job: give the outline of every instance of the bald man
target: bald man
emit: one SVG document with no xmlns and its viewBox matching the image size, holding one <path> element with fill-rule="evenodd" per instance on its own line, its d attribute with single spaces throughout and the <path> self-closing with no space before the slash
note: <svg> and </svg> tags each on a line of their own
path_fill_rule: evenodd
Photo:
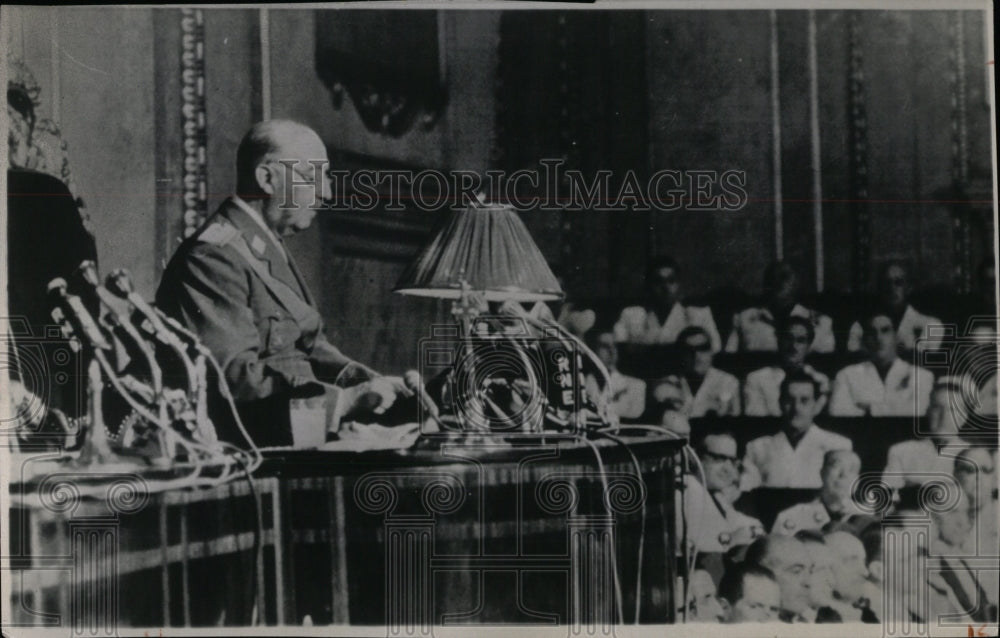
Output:
<svg viewBox="0 0 1000 638">
<path fill-rule="evenodd" d="M 243 139 L 237 152 L 237 194 L 226 200 L 209 220 L 180 246 L 167 266 L 155 300 L 161 309 L 197 334 L 221 365 L 227 383 L 248 433 L 258 446 L 321 444 L 328 430 L 336 430 L 342 420 L 387 409 L 398 395 L 410 395 L 400 378 L 383 377 L 341 353 L 323 334 L 323 323 L 304 280 L 282 240 L 307 228 L 331 192 L 327 152 L 320 137 L 306 126 L 288 120 L 272 120 L 255 124 Z M 210 413 L 221 438 L 245 445 L 220 394 L 210 395 Z"/>
<path fill-rule="evenodd" d="M 789 507 L 778 514 L 772 529 L 775 534 L 793 535 L 801 530 L 819 530 L 831 521 L 846 520 L 854 515 L 863 513 L 852 499 L 852 488 L 859 476 L 860 468 L 860 460 L 857 454 L 850 450 L 832 450 L 824 453 L 822 466 L 819 473 L 822 484 L 819 494 L 814 500 Z"/>
</svg>

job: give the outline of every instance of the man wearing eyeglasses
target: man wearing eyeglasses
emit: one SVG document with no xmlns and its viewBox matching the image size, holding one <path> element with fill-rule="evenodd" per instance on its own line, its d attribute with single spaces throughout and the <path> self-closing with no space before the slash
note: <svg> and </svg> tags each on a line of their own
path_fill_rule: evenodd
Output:
<svg viewBox="0 0 1000 638">
<path fill-rule="evenodd" d="M 677 339 L 677 347 L 680 360 L 680 373 L 667 376 L 654 387 L 653 396 L 655 401 L 692 418 L 711 416 L 738 416 L 740 412 L 740 393 L 738 380 L 733 376 L 713 366 L 713 355 L 710 338 L 702 328 L 693 326 L 681 331 Z"/>
<path fill-rule="evenodd" d="M 179 247 L 167 267 L 157 293 L 158 306 L 198 335 L 221 365 L 243 423 L 257 446 L 282 446 L 304 441 L 321 445 L 328 429 L 336 429 L 341 421 L 360 415 L 384 412 L 398 396 L 411 395 L 401 379 L 381 376 L 346 356 L 324 337 L 322 319 L 302 276 L 283 242 L 285 238 L 308 228 L 324 200 L 332 197 L 327 154 L 321 138 L 306 126 L 286 120 L 272 120 L 255 124 L 243 139 L 237 152 L 237 194 L 228 199 L 208 221 Z M 210 396 L 210 414 L 221 438 L 242 444 L 246 442 L 234 432 L 225 431 L 233 421 L 221 396 Z"/>
<path fill-rule="evenodd" d="M 695 448 L 704 472 L 705 484 L 701 484 L 690 474 L 685 477 L 684 501 L 690 539 L 699 553 L 723 553 L 736 546 L 747 545 L 766 533 L 761 522 L 736 510 L 733 504 L 739 496 L 740 464 L 736 439 L 730 432 L 716 432 L 707 434 L 695 443 Z"/>
</svg>

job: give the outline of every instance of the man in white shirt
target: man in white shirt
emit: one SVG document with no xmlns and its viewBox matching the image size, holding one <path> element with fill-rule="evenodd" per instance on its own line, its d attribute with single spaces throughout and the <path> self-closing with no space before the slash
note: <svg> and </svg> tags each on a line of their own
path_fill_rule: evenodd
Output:
<svg viewBox="0 0 1000 638">
<path fill-rule="evenodd" d="M 703 485 L 690 474 L 685 477 L 684 503 L 687 520 L 689 538 L 699 552 L 722 553 L 736 546 L 749 544 L 766 533 L 761 522 L 736 510 L 732 505 L 739 495 L 739 459 L 737 455 L 737 443 L 730 431 L 706 434 L 696 445 L 696 451 L 704 472 L 705 484 Z"/>
<path fill-rule="evenodd" d="M 864 340 L 869 360 L 845 367 L 835 377 L 829 410 L 831 416 L 920 416 L 926 412 L 933 383 L 933 374 L 929 371 L 911 364 L 898 357 L 896 346 L 896 332 L 892 317 L 883 311 L 875 311 L 864 320 L 865 336 Z"/>
<path fill-rule="evenodd" d="M 678 337 L 678 349 L 681 362 L 681 370 L 679 374 L 670 375 L 658 383 L 653 392 L 654 399 L 659 403 L 663 403 L 690 418 L 709 416 L 737 416 L 741 413 L 739 382 L 735 377 L 712 366 L 713 358 L 709 337 L 705 331 L 698 327 L 688 327 Z"/>
<path fill-rule="evenodd" d="M 926 416 L 926 426 L 929 435 L 894 444 L 888 449 L 887 462 L 883 475 L 883 483 L 897 489 L 909 486 L 918 486 L 951 474 L 957 457 L 969 445 L 959 437 L 960 428 L 966 422 L 967 414 L 960 382 L 951 377 L 945 377 L 936 384 L 931 395 Z"/>
<path fill-rule="evenodd" d="M 645 412 L 646 402 L 646 383 L 640 379 L 621 374 L 617 368 L 618 353 L 613 333 L 607 329 L 603 331 L 591 331 L 587 336 L 588 344 L 608 370 L 610 377 L 610 387 L 605 394 L 605 388 L 601 387 L 596 376 L 591 373 L 585 376 L 585 387 L 589 396 L 596 401 L 605 396 L 609 409 L 621 418 L 628 419 L 637 419 Z"/>
<path fill-rule="evenodd" d="M 710 307 L 685 306 L 681 302 L 678 264 L 673 258 L 665 256 L 654 260 L 648 269 L 646 279 L 649 295 L 649 303 L 645 306 L 631 306 L 624 309 L 614 327 L 616 342 L 637 345 L 661 345 L 674 343 L 681 331 L 688 327 L 695 326 L 702 328 L 709 337 L 713 353 L 721 350 L 721 340 Z"/>
<path fill-rule="evenodd" d="M 860 458 L 851 450 L 831 450 L 824 455 L 822 467 L 819 472 L 822 485 L 819 495 L 812 501 L 792 506 L 779 513 L 772 528 L 772 533 L 792 535 L 803 529 L 819 530 L 832 520 L 845 520 L 853 515 L 863 513 L 857 506 L 852 497 L 851 490 L 860 473 Z"/>
<path fill-rule="evenodd" d="M 933 330 L 930 326 L 941 326 L 941 319 L 917 312 L 908 302 L 910 289 L 907 271 L 900 261 L 890 261 L 883 266 L 879 273 L 878 290 L 879 302 L 885 311 L 891 316 L 896 327 L 897 347 L 901 355 L 908 356 L 913 350 L 936 349 L 941 345 L 941 330 Z M 858 351 L 864 349 L 863 338 L 864 329 L 860 321 L 856 321 L 850 328 L 847 345 L 847 351 Z"/>
<path fill-rule="evenodd" d="M 781 383 L 789 371 L 804 371 L 816 380 L 820 392 L 819 413 L 823 410 L 828 400 L 830 389 L 830 382 L 828 377 L 805 362 L 815 335 L 812 322 L 802 317 L 790 317 L 779 325 L 777 332 L 779 351 L 782 360 L 780 366 L 770 366 L 759 369 L 748 374 L 743 389 L 743 413 L 748 416 L 781 416 L 779 396 Z"/>
<path fill-rule="evenodd" d="M 797 302 L 798 288 L 798 275 L 788 263 L 779 261 L 769 265 L 764 275 L 764 302 L 761 306 L 744 309 L 733 317 L 732 329 L 725 346 L 726 352 L 747 352 L 776 351 L 778 347 L 775 328 L 778 323 L 792 316 L 802 317 L 813 323 L 814 337 L 811 347 L 812 351 L 823 353 L 833 352 L 835 346 L 832 319 L 828 316 L 807 308 Z"/>
<path fill-rule="evenodd" d="M 852 442 L 841 435 L 821 429 L 813 421 L 817 412 L 818 391 L 815 379 L 802 372 L 788 374 L 781 385 L 781 398 L 783 425 L 782 430 L 775 434 L 760 437 L 748 443 L 740 486 L 745 492 L 760 486 L 790 488 L 818 488 L 822 486 L 819 469 L 827 452 L 833 450 L 852 450 Z"/>
</svg>

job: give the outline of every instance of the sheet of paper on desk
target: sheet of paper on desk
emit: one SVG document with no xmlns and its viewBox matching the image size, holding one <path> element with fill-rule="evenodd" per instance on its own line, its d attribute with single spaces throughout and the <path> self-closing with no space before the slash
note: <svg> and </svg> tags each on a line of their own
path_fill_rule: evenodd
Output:
<svg viewBox="0 0 1000 638">
<path fill-rule="evenodd" d="M 338 439 L 324 443 L 319 449 L 327 451 L 355 451 L 359 452 L 373 450 L 398 449 L 405 449 L 411 447 L 417 440 L 420 434 L 420 427 L 418 423 L 412 423 L 399 426 L 388 427 L 377 424 L 364 424 L 352 422 L 343 426 L 338 434 Z"/>
</svg>

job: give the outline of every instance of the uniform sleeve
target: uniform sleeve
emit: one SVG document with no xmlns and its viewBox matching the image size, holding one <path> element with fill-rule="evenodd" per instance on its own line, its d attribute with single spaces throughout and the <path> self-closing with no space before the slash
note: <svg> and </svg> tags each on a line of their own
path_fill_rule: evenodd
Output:
<svg viewBox="0 0 1000 638">
<path fill-rule="evenodd" d="M 915 349 L 919 352 L 926 350 L 935 350 L 941 347 L 941 337 L 931 337 L 931 326 L 936 327 L 939 334 L 942 330 L 939 326 L 943 325 L 940 319 L 932 316 L 922 316 L 923 322 L 919 338 L 915 345 Z"/>
<path fill-rule="evenodd" d="M 835 339 L 832 319 L 828 316 L 820 313 L 815 324 L 815 334 L 811 349 L 815 353 L 829 353 L 834 351 L 835 347 Z"/>
<path fill-rule="evenodd" d="M 276 370 L 267 366 L 260 358 L 260 338 L 249 301 L 249 282 L 246 272 L 237 266 L 238 255 L 227 248 L 206 245 L 197 247 L 177 266 L 177 270 L 167 275 L 157 294 L 157 304 L 166 312 L 195 332 L 219 362 L 225 372 L 226 380 L 236 400 L 249 401 L 264 398 L 289 391 L 293 383 Z"/>
<path fill-rule="evenodd" d="M 741 398 L 740 385 L 738 381 L 735 377 L 729 377 L 728 383 L 729 387 L 730 398 L 727 405 L 725 406 L 724 415 L 727 416 L 739 416 L 741 412 Z"/>
<path fill-rule="evenodd" d="M 925 415 L 929 407 L 931 393 L 934 383 L 934 376 L 929 370 L 918 367 L 916 369 L 916 376 L 917 382 L 915 390 L 915 397 L 917 412 L 916 416 L 921 416 Z"/>
<path fill-rule="evenodd" d="M 747 377 L 746 381 L 743 387 L 743 411 L 746 416 L 756 416 L 754 417 L 769 416 L 766 399 L 762 385 L 762 376 L 755 373 L 750 373 Z"/>
<path fill-rule="evenodd" d="M 760 462 L 757 441 L 751 441 L 747 446 L 743 466 L 743 470 L 740 480 L 740 487 L 741 491 L 750 491 L 760 486 L 762 482 L 761 474 L 757 464 Z"/>
<path fill-rule="evenodd" d="M 703 307 L 697 309 L 698 313 L 698 324 L 708 335 L 710 340 L 712 352 L 717 354 L 722 348 L 721 339 L 710 307 Z"/>
<path fill-rule="evenodd" d="M 345 385 L 366 381 L 377 376 L 374 371 L 345 355 L 325 337 L 321 330 L 317 337 L 309 354 L 309 360 L 318 379 L 327 383 Z"/>
<path fill-rule="evenodd" d="M 882 476 L 882 481 L 891 488 L 898 489 L 904 487 L 905 483 L 903 475 L 903 464 L 901 451 L 899 447 L 894 445 L 889 448 L 888 452 L 887 463 Z"/>
<path fill-rule="evenodd" d="M 834 381 L 830 401 L 829 410 L 830 416 L 840 417 L 863 416 L 864 412 L 853 400 L 849 385 L 847 369 L 840 371 L 836 376 Z"/>
</svg>

